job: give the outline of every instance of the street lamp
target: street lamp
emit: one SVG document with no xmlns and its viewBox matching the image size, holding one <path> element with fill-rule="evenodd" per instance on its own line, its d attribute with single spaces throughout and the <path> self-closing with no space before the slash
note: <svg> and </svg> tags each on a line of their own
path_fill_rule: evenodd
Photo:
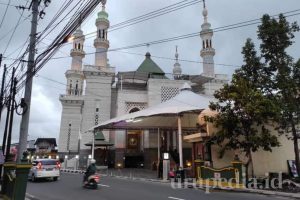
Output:
<svg viewBox="0 0 300 200">
<path fill-rule="evenodd" d="M 65 155 L 64 163 L 65 169 L 67 169 L 67 165 L 68 155 Z"/>
<path fill-rule="evenodd" d="M 76 155 L 75 157 L 76 159 L 75 168 L 77 171 L 78 167 L 79 155 Z"/>
</svg>

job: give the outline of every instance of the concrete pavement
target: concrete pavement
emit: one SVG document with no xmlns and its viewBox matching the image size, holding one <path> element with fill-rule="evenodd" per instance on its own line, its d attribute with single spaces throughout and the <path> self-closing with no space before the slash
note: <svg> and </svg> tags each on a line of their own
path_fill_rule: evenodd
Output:
<svg viewBox="0 0 300 200">
<path fill-rule="evenodd" d="M 78 199 L 99 200 L 139 200 L 143 199 L 148 200 L 168 200 L 172 199 L 179 200 L 197 200 L 201 199 L 214 200 L 223 200 L 227 199 L 234 200 L 250 200 L 254 199 L 259 200 L 270 200 L 274 199 L 274 196 L 269 196 L 247 193 L 240 193 L 236 192 L 234 193 L 221 191 L 217 191 L 207 194 L 203 190 L 193 189 L 173 189 L 169 183 L 162 183 L 142 181 L 126 179 L 121 179 L 113 177 L 102 177 L 100 182 L 99 189 L 95 190 L 81 188 L 82 174 L 68 174 L 62 173 L 60 180 L 56 182 L 46 181 L 34 182 L 36 183 L 28 182 L 27 193 L 32 195 L 28 198 L 38 200 L 74 200 Z M 288 198 L 275 197 L 278 199 L 286 199 Z"/>
</svg>

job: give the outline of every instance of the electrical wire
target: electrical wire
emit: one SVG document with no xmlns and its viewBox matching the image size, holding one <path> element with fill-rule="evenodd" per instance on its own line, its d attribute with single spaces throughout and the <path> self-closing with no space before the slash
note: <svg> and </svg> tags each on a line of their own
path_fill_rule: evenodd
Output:
<svg viewBox="0 0 300 200">
<path fill-rule="evenodd" d="M 24 10 L 22 10 L 22 12 L 20 16 L 14 29 L 13 28 L 13 33 L 12 33 L 10 38 L 7 44 L 3 53 L 4 56 L 12 40 L 12 38 L 13 38 L 17 28 L 18 28 L 19 25 L 21 20 L 24 13 Z M 27 5 L 29 1 L 30 0 L 28 0 L 26 4 Z"/>
<path fill-rule="evenodd" d="M 0 23 L 0 30 L 2 26 L 7 13 L 9 7 L 11 2 L 11 0 L 9 0 L 9 2 L 5 5 L 7 5 L 5 10 L 4 13 L 4 14 Z"/>
</svg>

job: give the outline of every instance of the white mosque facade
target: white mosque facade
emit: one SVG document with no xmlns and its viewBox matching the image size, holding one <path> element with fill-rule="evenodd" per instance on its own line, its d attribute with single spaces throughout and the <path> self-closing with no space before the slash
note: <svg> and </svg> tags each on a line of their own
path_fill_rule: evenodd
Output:
<svg viewBox="0 0 300 200">
<path fill-rule="evenodd" d="M 108 64 L 107 51 L 109 47 L 108 33 L 109 25 L 108 14 L 105 10 L 105 5 L 102 5 L 102 11 L 99 12 L 96 20 L 97 36 L 94 41 L 94 46 L 96 50 L 95 57 L 95 66 L 87 65 L 83 66 L 82 61 L 85 57 L 84 46 L 85 37 L 81 29 L 77 29 L 74 34 L 73 48 L 71 50 L 72 63 L 70 69 L 66 71 L 67 86 L 65 94 L 60 95 L 59 99 L 62 105 L 62 110 L 58 148 L 59 154 L 63 157 L 67 156 L 69 160 L 78 155 L 82 166 L 86 165 L 89 155 L 92 155 L 90 144 L 94 137 L 88 130 L 99 123 L 115 117 L 147 108 L 165 101 L 175 96 L 179 92 L 179 88 L 186 82 L 190 83 L 194 91 L 210 96 L 225 83 L 228 81 L 226 75 L 222 74 L 215 74 L 214 65 L 214 60 L 215 50 L 213 47 L 213 32 L 210 24 L 207 20 L 207 10 L 204 5 L 203 15 L 204 17 L 204 22 L 201 27 L 200 36 L 202 40 L 202 47 L 200 54 L 203 60 L 203 73 L 198 75 L 184 75 L 178 60 L 179 55 L 176 48 L 175 56 L 176 60 L 173 70 L 173 75 L 169 76 L 153 61 L 149 52 L 146 53 L 145 59 L 135 71 L 121 72 L 117 73 L 114 68 Z M 158 135 L 156 130 L 113 130 L 100 133 L 101 140 L 95 151 L 95 159 L 99 165 L 103 165 L 129 167 L 138 167 L 140 164 L 147 168 L 151 168 L 158 157 L 158 152 L 169 151 L 176 157 L 176 149 L 178 149 L 178 140 L 176 130 L 164 130 Z M 184 160 L 190 159 L 191 151 L 191 144 L 184 142 L 183 146 Z"/>
</svg>

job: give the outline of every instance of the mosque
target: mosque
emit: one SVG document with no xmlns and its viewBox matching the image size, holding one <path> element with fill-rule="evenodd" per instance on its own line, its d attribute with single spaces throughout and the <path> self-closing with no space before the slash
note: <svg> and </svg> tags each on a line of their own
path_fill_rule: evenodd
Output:
<svg viewBox="0 0 300 200">
<path fill-rule="evenodd" d="M 95 65 L 82 65 L 85 56 L 84 47 L 85 36 L 80 28 L 75 31 L 73 45 L 70 54 L 72 58 L 71 68 L 66 71 L 67 86 L 65 94 L 60 95 L 59 99 L 62 105 L 62 109 L 58 149 L 59 155 L 71 161 L 75 159 L 79 159 L 80 166 L 85 166 L 89 157 L 94 156 L 98 165 L 107 165 L 111 167 L 138 167 L 151 168 L 158 158 L 158 152 L 169 151 L 173 158 L 174 162 L 177 162 L 178 139 L 176 130 L 161 130 L 161 134 L 157 135 L 157 130 L 117 130 L 94 133 L 87 131 L 92 127 L 102 122 L 121 115 L 138 111 L 168 100 L 178 94 L 181 86 L 186 82 L 190 84 L 194 92 L 213 97 L 212 94 L 224 84 L 228 82 L 227 74 L 215 74 L 214 63 L 215 50 L 213 46 L 213 31 L 208 20 L 208 12 L 205 4 L 202 12 L 204 19 L 200 34 L 202 45 L 200 52 L 203 62 L 203 73 L 198 75 L 188 75 L 183 73 L 179 60 L 179 54 L 176 47 L 175 62 L 172 75 L 166 74 L 154 60 L 149 52 L 145 53 L 145 58 L 135 71 L 117 72 L 109 65 L 107 55 L 110 45 L 108 38 L 108 30 L 111 25 L 103 2 L 102 9 L 98 14 L 96 21 L 97 35 L 94 41 L 95 53 Z M 191 143 L 183 142 L 183 154 L 185 159 L 190 159 L 191 153 Z M 93 141 L 96 147 L 94 154 L 90 148 Z"/>
</svg>

